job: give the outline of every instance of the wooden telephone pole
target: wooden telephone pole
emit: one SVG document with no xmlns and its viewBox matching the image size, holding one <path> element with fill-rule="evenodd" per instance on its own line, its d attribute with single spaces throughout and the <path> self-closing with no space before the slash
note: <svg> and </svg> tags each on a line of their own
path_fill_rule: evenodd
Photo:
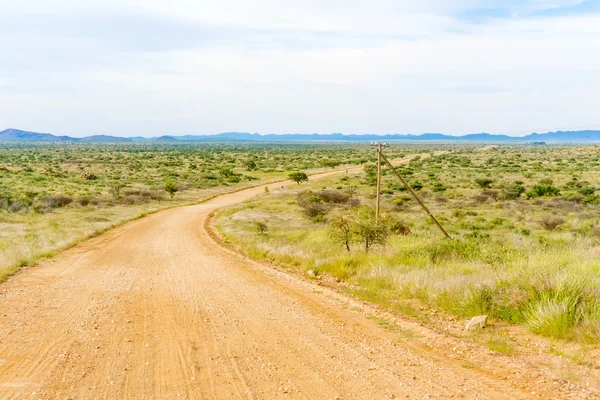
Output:
<svg viewBox="0 0 600 400">
<path fill-rule="evenodd" d="M 371 146 L 377 147 L 377 155 L 378 153 L 377 162 L 377 177 L 376 210 L 376 222 L 379 222 L 380 211 L 381 191 L 381 173 L 382 155 L 382 151 L 383 147 L 388 147 L 391 145 L 388 143 L 371 142 Z"/>
<path fill-rule="evenodd" d="M 390 147 L 389 143 L 382 143 L 372 142 L 370 146 L 376 146 L 378 151 L 377 174 L 378 172 L 377 181 L 377 189 L 376 212 L 376 222 L 379 222 L 380 209 L 381 187 L 380 189 L 381 181 L 381 165 L 383 160 L 385 163 L 399 179 L 407 189 L 409 192 L 421 207 L 434 222 L 447 239 L 452 239 L 451 237 L 431 212 L 422 201 L 411 186 L 406 181 L 383 154 L 382 151 L 383 147 Z"/>
</svg>

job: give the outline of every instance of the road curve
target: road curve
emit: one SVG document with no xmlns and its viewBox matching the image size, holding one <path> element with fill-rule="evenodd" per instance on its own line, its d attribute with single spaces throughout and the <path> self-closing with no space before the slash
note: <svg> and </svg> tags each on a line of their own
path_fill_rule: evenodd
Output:
<svg viewBox="0 0 600 400">
<path fill-rule="evenodd" d="M 21 272 L 0 287 L 0 398 L 89 399 L 145 398 L 162 399 L 296 399 L 478 398 L 515 399 L 561 397 L 555 386 L 530 386 L 506 377 L 509 371 L 467 367 L 449 355 L 453 340 L 431 334 L 432 346 L 419 346 L 398 340 L 398 332 L 387 331 L 346 304 L 343 297 L 304 280 L 249 262 L 216 244 L 204 226 L 210 214 L 220 207 L 236 204 L 264 192 L 263 186 L 217 197 L 203 204 L 163 211 L 125 225 L 68 250 L 55 259 Z"/>
</svg>

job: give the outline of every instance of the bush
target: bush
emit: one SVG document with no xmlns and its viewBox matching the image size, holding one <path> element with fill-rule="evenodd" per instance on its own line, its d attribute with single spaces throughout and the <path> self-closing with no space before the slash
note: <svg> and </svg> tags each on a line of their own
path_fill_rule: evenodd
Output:
<svg viewBox="0 0 600 400">
<path fill-rule="evenodd" d="M 537 222 L 546 230 L 551 231 L 552 231 L 559 227 L 560 226 L 565 223 L 565 220 L 559 217 L 549 216 L 545 216 L 544 218 Z"/>
<path fill-rule="evenodd" d="M 61 208 L 66 206 L 73 202 L 73 200 L 71 197 L 62 195 L 57 195 L 59 196 L 48 197 L 46 201 L 48 206 L 51 208 Z"/>
<path fill-rule="evenodd" d="M 256 162 L 253 160 L 248 160 L 246 163 L 246 168 L 248 171 L 252 171 L 257 169 L 258 168 Z"/>
<path fill-rule="evenodd" d="M 219 169 L 219 174 L 226 178 L 228 178 L 235 175 L 235 173 L 229 168 L 224 167 Z"/>
<path fill-rule="evenodd" d="M 411 198 L 409 197 L 401 197 L 393 200 L 394 205 L 398 206 L 396 207 L 401 207 L 411 200 Z"/>
<path fill-rule="evenodd" d="M 367 184 L 371 186 L 375 185 L 377 181 L 377 165 L 375 164 L 369 164 L 365 165 L 364 170 L 365 175 Z"/>
<path fill-rule="evenodd" d="M 165 190 L 170 196 L 172 200 L 174 196 L 177 191 L 179 191 L 179 188 L 172 182 L 170 181 L 165 184 Z"/>
<path fill-rule="evenodd" d="M 410 184 L 411 188 L 416 191 L 420 191 L 424 186 L 421 182 L 417 181 L 412 181 Z"/>
<path fill-rule="evenodd" d="M 488 199 L 490 197 L 484 194 L 477 194 L 479 195 L 475 195 L 473 198 L 477 203 L 482 204 L 486 202 Z"/>
<path fill-rule="evenodd" d="M 325 202 L 330 203 L 343 204 L 349 202 L 350 196 L 343 193 L 339 191 L 331 189 L 327 189 L 320 192 L 319 195 Z"/>
<path fill-rule="evenodd" d="M 584 196 L 590 196 L 594 194 L 596 190 L 595 188 L 591 187 L 585 187 L 580 189 L 579 188 L 579 193 Z"/>
<path fill-rule="evenodd" d="M 121 204 L 132 205 L 143 202 L 143 198 L 141 196 L 135 195 L 126 195 L 120 199 Z"/>
<path fill-rule="evenodd" d="M 522 183 L 523 182 L 518 181 L 511 185 L 507 185 L 503 187 L 501 192 L 498 197 L 501 200 L 514 200 L 520 197 L 526 190 Z"/>
<path fill-rule="evenodd" d="M 314 202 L 322 202 L 322 199 L 311 191 L 309 189 L 298 194 L 297 199 L 298 204 L 299 206 L 304 208 Z"/>
<path fill-rule="evenodd" d="M 327 206 L 321 203 L 317 202 L 310 202 L 305 208 L 304 206 L 304 211 L 308 217 L 313 218 L 314 218 L 318 216 L 323 216 L 327 213 L 328 209 Z"/>
<path fill-rule="evenodd" d="M 268 228 L 268 227 L 266 223 L 259 221 L 256 222 L 255 223 L 255 228 L 258 233 L 263 234 L 267 232 Z"/>
<path fill-rule="evenodd" d="M 386 224 L 391 234 L 398 235 L 407 235 L 411 232 L 409 227 L 402 221 L 394 218 L 389 218 L 384 221 Z"/>
<path fill-rule="evenodd" d="M 433 186 L 433 191 L 436 192 L 443 192 L 447 190 L 447 189 L 444 185 L 439 182 L 435 182 Z"/>
<path fill-rule="evenodd" d="M 479 178 L 474 180 L 476 181 L 475 182 L 480 188 L 485 189 L 491 187 L 491 185 L 493 182 L 493 180 L 489 178 Z"/>
<path fill-rule="evenodd" d="M 537 184 L 532 187 L 527 193 L 527 199 L 533 199 L 539 197 L 556 196 L 560 195 L 560 190 L 554 186 L 546 184 Z"/>
<path fill-rule="evenodd" d="M 85 197 L 83 198 L 79 198 L 76 202 L 82 206 L 88 206 L 90 203 L 90 198 Z"/>
<path fill-rule="evenodd" d="M 497 200 L 499 196 L 499 192 L 495 190 L 487 190 L 485 191 L 484 192 L 483 190 L 482 195 L 488 196 L 487 197 L 492 199 L 495 201 Z"/>
</svg>

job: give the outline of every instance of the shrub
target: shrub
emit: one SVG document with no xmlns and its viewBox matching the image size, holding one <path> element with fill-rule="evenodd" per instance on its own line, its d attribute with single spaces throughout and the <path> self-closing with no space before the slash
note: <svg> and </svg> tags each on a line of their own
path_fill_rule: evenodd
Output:
<svg viewBox="0 0 600 400">
<path fill-rule="evenodd" d="M 327 213 L 328 209 L 327 206 L 321 203 L 317 202 L 310 202 L 305 208 L 304 206 L 304 211 L 308 217 L 313 218 L 314 218 L 318 216 L 323 216 Z"/>
<path fill-rule="evenodd" d="M 477 178 L 479 179 L 475 179 L 475 182 L 479 187 L 483 189 L 491 187 L 491 185 L 493 182 L 493 180 L 489 178 Z"/>
<path fill-rule="evenodd" d="M 552 185 L 544 184 L 537 184 L 532 187 L 527 193 L 527 199 L 533 199 L 538 197 L 555 196 L 560 195 L 560 190 Z"/>
<path fill-rule="evenodd" d="M 488 199 L 490 197 L 484 194 L 477 194 L 479 195 L 475 195 L 473 198 L 477 203 L 482 204 L 486 202 Z"/>
<path fill-rule="evenodd" d="M 407 201 L 407 199 L 405 198 L 397 198 L 393 200 L 393 204 L 397 206 L 398 207 L 402 207 Z"/>
<path fill-rule="evenodd" d="M 376 184 L 377 180 L 377 165 L 375 164 L 368 164 L 364 166 L 364 171 L 366 178 L 366 180 L 367 184 L 372 186 Z"/>
<path fill-rule="evenodd" d="M 411 232 L 409 227 L 402 221 L 394 218 L 389 218 L 384 221 L 386 224 L 391 234 L 398 235 L 407 235 Z"/>
<path fill-rule="evenodd" d="M 339 191 L 331 189 L 327 189 L 320 192 L 319 195 L 325 202 L 341 204 L 349 202 L 350 196 L 343 193 Z"/>
<path fill-rule="evenodd" d="M 565 220 L 559 217 L 550 216 L 546 216 L 539 221 L 538 222 L 545 230 L 552 231 L 559 227 L 560 226 L 565 223 Z"/>
<path fill-rule="evenodd" d="M 248 171 L 252 171 L 257 169 L 257 165 L 255 161 L 254 160 L 250 160 L 246 162 L 246 168 Z"/>
<path fill-rule="evenodd" d="M 121 190 L 124 186 L 124 185 L 118 182 L 116 182 L 112 184 L 109 190 L 110 194 L 114 197 L 112 198 L 118 199 L 120 196 Z"/>
<path fill-rule="evenodd" d="M 416 191 L 420 191 L 424 186 L 422 183 L 417 180 L 410 182 L 410 184 L 411 188 Z"/>
<path fill-rule="evenodd" d="M 120 199 L 121 204 L 132 205 L 139 203 L 143 201 L 142 197 L 137 195 L 126 195 Z"/>
<path fill-rule="evenodd" d="M 322 202 L 322 199 L 317 195 L 311 191 L 309 189 L 298 194 L 297 199 L 298 205 L 304 208 L 314 202 Z"/>
<path fill-rule="evenodd" d="M 235 173 L 229 168 L 223 167 L 219 169 L 219 174 L 226 178 L 228 178 L 235 175 Z"/>
<path fill-rule="evenodd" d="M 259 221 L 256 222 L 255 223 L 255 228 L 258 233 L 263 234 L 267 232 L 268 228 L 268 227 L 266 223 Z"/>
<path fill-rule="evenodd" d="M 18 201 L 13 201 L 8 207 L 8 212 L 12 213 L 16 213 L 24 209 L 28 206 L 25 202 L 17 200 Z"/>
<path fill-rule="evenodd" d="M 61 208 L 73 202 L 73 200 L 70 196 L 59 195 L 57 196 L 48 197 L 46 201 L 48 206 L 51 208 Z"/>
<path fill-rule="evenodd" d="M 443 192 L 447 190 L 447 189 L 444 185 L 439 182 L 435 182 L 433 186 L 433 191 L 436 192 Z"/>
<path fill-rule="evenodd" d="M 596 190 L 595 188 L 591 187 L 584 187 L 580 189 L 579 188 L 579 193 L 584 196 L 590 196 L 594 194 Z"/>
<path fill-rule="evenodd" d="M 482 194 L 494 200 L 494 201 L 498 199 L 499 193 L 498 191 L 494 190 L 485 190 L 487 191 L 483 191 Z"/>
<path fill-rule="evenodd" d="M 172 200 L 174 196 L 177 191 L 179 191 L 178 187 L 172 182 L 170 181 L 165 184 L 165 190 L 170 196 Z"/>
<path fill-rule="evenodd" d="M 82 198 L 79 198 L 76 202 L 82 206 L 88 206 L 90 203 L 90 198 L 86 197 Z"/>
</svg>

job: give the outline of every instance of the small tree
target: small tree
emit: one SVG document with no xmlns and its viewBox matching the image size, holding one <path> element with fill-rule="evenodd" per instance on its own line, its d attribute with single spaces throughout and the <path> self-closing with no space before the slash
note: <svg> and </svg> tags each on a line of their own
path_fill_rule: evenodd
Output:
<svg viewBox="0 0 600 400">
<path fill-rule="evenodd" d="M 219 169 L 219 174 L 226 178 L 228 178 L 236 175 L 232 169 L 225 167 L 223 167 Z"/>
<path fill-rule="evenodd" d="M 299 185 L 301 182 L 308 181 L 308 176 L 303 172 L 294 172 L 290 174 L 289 173 L 289 178 L 293 181 L 297 183 Z"/>
<path fill-rule="evenodd" d="M 178 188 L 173 182 L 170 181 L 165 184 L 165 191 L 168 192 L 171 198 L 172 200 L 176 192 L 178 192 L 179 189 Z"/>
<path fill-rule="evenodd" d="M 267 232 L 268 228 L 267 224 L 261 221 L 257 221 L 256 223 L 255 221 L 255 227 L 258 233 L 263 234 Z"/>
<path fill-rule="evenodd" d="M 375 218 L 374 210 L 367 207 L 361 207 L 358 212 L 356 223 L 353 228 L 355 234 L 364 244 L 367 252 L 372 245 L 379 244 L 386 244 L 389 233 L 388 227 L 383 223 L 376 223 Z"/>
<path fill-rule="evenodd" d="M 325 169 L 330 168 L 335 168 L 341 164 L 341 162 L 337 160 L 332 160 L 329 159 L 322 161 L 321 164 Z"/>
<path fill-rule="evenodd" d="M 489 178 L 479 178 L 475 180 L 475 183 L 483 189 L 490 188 L 490 187 L 493 182 L 493 180 Z"/>
<path fill-rule="evenodd" d="M 347 215 L 340 215 L 332 218 L 330 225 L 330 235 L 334 241 L 344 244 L 347 251 L 351 251 L 350 244 L 354 238 L 355 234 L 353 228 L 354 223 L 352 218 Z"/>
<path fill-rule="evenodd" d="M 246 167 L 248 171 L 252 171 L 257 169 L 257 165 L 255 161 L 253 160 L 248 160 L 246 164 Z"/>
</svg>

